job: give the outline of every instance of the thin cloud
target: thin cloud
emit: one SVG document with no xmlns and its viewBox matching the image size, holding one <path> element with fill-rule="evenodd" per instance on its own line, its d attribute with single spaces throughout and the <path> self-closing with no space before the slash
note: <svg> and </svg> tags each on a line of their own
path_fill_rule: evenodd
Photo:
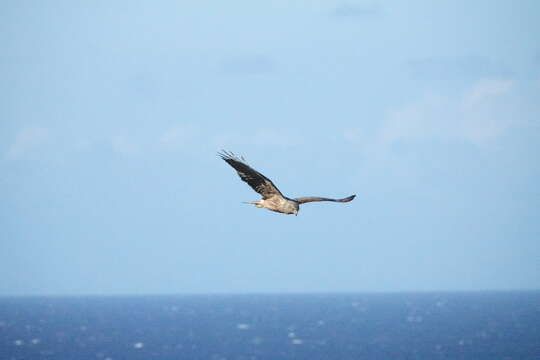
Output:
<svg viewBox="0 0 540 360">
<path fill-rule="evenodd" d="M 195 126 L 191 125 L 179 125 L 170 128 L 166 131 L 159 137 L 158 143 L 160 147 L 165 149 L 172 150 L 178 149 L 186 145 L 192 144 L 197 139 L 199 131 Z"/>
<path fill-rule="evenodd" d="M 348 128 L 343 131 L 343 136 L 347 141 L 355 143 L 359 143 L 364 140 L 365 137 L 363 132 L 360 129 L 356 128 Z"/>
<path fill-rule="evenodd" d="M 133 140 L 124 135 L 116 135 L 111 138 L 110 143 L 114 151 L 123 155 L 129 155 L 134 154 L 138 152 L 139 148 Z"/>
<path fill-rule="evenodd" d="M 229 75 L 257 75 L 270 73 L 276 71 L 277 65 L 274 59 L 265 55 L 250 55 L 248 56 L 240 56 L 223 60 L 220 65 L 220 69 L 221 73 Z"/>
<path fill-rule="evenodd" d="M 473 85 L 467 92 L 464 97 L 463 101 L 463 105 L 470 108 L 477 106 L 485 101 L 489 102 L 496 98 L 507 94 L 512 90 L 513 84 L 512 80 L 497 79 L 485 79 L 487 80 L 480 81 Z"/>
<path fill-rule="evenodd" d="M 21 130 L 17 135 L 14 141 L 9 148 L 7 152 L 7 158 L 11 160 L 19 159 L 29 154 L 37 151 L 51 141 L 52 137 L 50 132 L 48 129 L 40 127 L 29 127 Z"/>
<path fill-rule="evenodd" d="M 289 132 L 284 132 L 274 129 L 264 128 L 266 129 L 258 129 L 250 138 L 251 142 L 254 144 L 266 146 L 277 146 L 286 147 L 298 145 L 298 141 L 302 139 L 294 135 Z"/>
<path fill-rule="evenodd" d="M 433 57 L 413 59 L 407 62 L 405 66 L 407 71 L 416 79 L 423 80 L 427 80 L 448 79 L 448 77 L 455 79 L 487 78 L 500 77 L 506 77 L 511 75 L 511 72 L 502 64 L 484 56 L 462 56 L 460 57 Z"/>
<path fill-rule="evenodd" d="M 330 15 L 335 18 L 339 19 L 356 18 L 366 18 L 378 16 L 382 14 L 382 8 L 380 4 L 375 2 L 369 3 L 357 3 L 345 2 L 338 5 L 331 10 Z"/>
<path fill-rule="evenodd" d="M 243 146 L 247 145 L 252 146 L 256 146 L 289 147 L 293 147 L 303 143 L 305 138 L 288 131 L 286 132 L 272 128 L 259 128 L 251 131 L 247 131 L 231 133 L 231 132 L 216 134 L 213 137 L 211 141 L 212 145 L 219 148 L 224 148 L 234 146 Z"/>
</svg>

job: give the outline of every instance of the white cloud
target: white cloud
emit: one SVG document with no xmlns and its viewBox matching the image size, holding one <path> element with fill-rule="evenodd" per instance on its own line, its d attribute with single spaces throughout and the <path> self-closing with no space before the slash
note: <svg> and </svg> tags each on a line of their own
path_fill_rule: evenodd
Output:
<svg viewBox="0 0 540 360">
<path fill-rule="evenodd" d="M 514 83 L 510 80 L 496 79 L 488 79 L 477 82 L 465 93 L 463 100 L 463 106 L 471 108 L 480 104 L 485 101 L 489 102 L 495 98 L 502 96 L 509 93 L 512 89 Z"/>
<path fill-rule="evenodd" d="M 250 140 L 254 145 L 280 146 L 285 147 L 297 145 L 301 139 L 294 135 L 289 132 L 283 132 L 275 129 L 266 128 L 262 129 L 258 129 L 255 133 L 251 135 Z"/>
<path fill-rule="evenodd" d="M 240 75 L 254 75 L 271 73 L 275 71 L 277 66 L 274 59 L 265 55 L 252 55 L 250 56 L 244 56 L 227 59 L 220 64 L 221 71 L 225 74 Z"/>
<path fill-rule="evenodd" d="M 387 144 L 395 141 L 414 138 L 431 138 L 464 140 L 478 145 L 482 145 L 495 140 L 502 135 L 514 124 L 521 120 L 514 116 L 514 83 L 508 80 L 498 79 L 487 79 L 475 83 L 466 91 L 455 97 L 429 95 L 417 103 L 408 105 L 389 111 L 379 134 L 379 141 Z"/>
<path fill-rule="evenodd" d="M 15 140 L 9 148 L 7 152 L 7 158 L 12 160 L 20 158 L 32 152 L 36 151 L 43 146 L 50 142 L 52 137 L 49 130 L 45 128 L 39 127 L 29 127 L 21 130 L 16 136 Z"/>
<path fill-rule="evenodd" d="M 356 3 L 346 2 L 342 2 L 335 6 L 331 12 L 331 16 L 339 18 L 364 18 L 378 16 L 382 15 L 382 8 L 379 2 L 364 2 Z"/>
<path fill-rule="evenodd" d="M 246 145 L 253 146 L 265 146 L 288 147 L 294 146 L 303 143 L 304 138 L 287 131 L 285 132 L 272 128 L 261 128 L 250 131 L 218 134 L 214 135 L 211 142 L 213 146 L 220 148 L 226 148 L 230 146 Z"/>
<path fill-rule="evenodd" d="M 111 138 L 111 145 L 114 151 L 121 154 L 126 155 L 133 154 L 137 152 L 138 151 L 138 147 L 134 142 L 124 135 L 117 135 Z"/>
<path fill-rule="evenodd" d="M 449 99 L 433 95 L 429 95 L 420 102 L 404 106 L 400 108 L 388 111 L 387 115 L 380 132 L 380 140 L 385 143 L 390 143 L 400 139 L 409 138 L 432 137 L 444 137 L 454 135 L 457 129 L 457 121 L 452 123 L 451 119 L 457 119 L 457 114 L 451 114 L 448 112 L 457 110 L 450 104 Z"/>
<path fill-rule="evenodd" d="M 177 149 L 185 145 L 190 144 L 194 142 L 198 135 L 198 129 L 192 125 L 179 125 L 171 128 L 166 131 L 160 136 L 159 141 L 159 145 L 162 147 L 170 150 Z"/>
<path fill-rule="evenodd" d="M 350 142 L 358 143 L 364 140 L 365 137 L 363 132 L 360 129 L 356 128 L 348 128 L 343 131 L 343 135 L 346 140 Z"/>
</svg>

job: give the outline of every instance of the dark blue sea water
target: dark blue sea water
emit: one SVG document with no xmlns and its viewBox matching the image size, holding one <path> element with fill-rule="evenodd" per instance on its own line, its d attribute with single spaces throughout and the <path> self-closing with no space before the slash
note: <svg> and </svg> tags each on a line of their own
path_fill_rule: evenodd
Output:
<svg viewBox="0 0 540 360">
<path fill-rule="evenodd" d="M 232 360 L 279 359 L 313 360 L 318 359 L 426 359 L 517 360 L 540 359 L 540 292 L 490 292 L 486 293 L 467 293 L 279 295 L 242 295 L 123 297 L 82 297 L 0 298 L 0 359 L 91 359 L 95 360 L 138 359 Z"/>
</svg>

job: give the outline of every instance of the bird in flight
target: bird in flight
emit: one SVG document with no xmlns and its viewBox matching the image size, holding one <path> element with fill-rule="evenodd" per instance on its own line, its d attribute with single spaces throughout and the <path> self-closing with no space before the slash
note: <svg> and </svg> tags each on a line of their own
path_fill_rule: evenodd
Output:
<svg viewBox="0 0 540 360">
<path fill-rule="evenodd" d="M 238 157 L 233 153 L 222 150 L 218 155 L 232 167 L 236 170 L 241 179 L 245 182 L 257 192 L 262 195 L 262 200 L 243 202 L 247 204 L 253 204 L 260 208 L 265 208 L 272 211 L 287 214 L 297 214 L 299 210 L 299 205 L 307 202 L 324 201 L 338 202 L 342 203 L 349 202 L 354 199 L 356 195 L 352 195 L 341 199 L 336 199 L 320 197 L 309 197 L 289 198 L 283 195 L 270 179 L 265 176 L 248 165 L 243 157 Z"/>
</svg>

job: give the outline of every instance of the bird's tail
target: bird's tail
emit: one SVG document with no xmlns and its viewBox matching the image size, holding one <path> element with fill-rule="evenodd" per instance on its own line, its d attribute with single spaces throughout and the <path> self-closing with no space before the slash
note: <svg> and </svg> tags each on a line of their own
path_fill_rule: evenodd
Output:
<svg viewBox="0 0 540 360">
<path fill-rule="evenodd" d="M 248 204 L 252 204 L 257 206 L 255 207 L 262 207 L 262 203 L 261 205 L 260 201 L 246 201 L 248 202 L 243 202 L 241 203 Z"/>
</svg>

